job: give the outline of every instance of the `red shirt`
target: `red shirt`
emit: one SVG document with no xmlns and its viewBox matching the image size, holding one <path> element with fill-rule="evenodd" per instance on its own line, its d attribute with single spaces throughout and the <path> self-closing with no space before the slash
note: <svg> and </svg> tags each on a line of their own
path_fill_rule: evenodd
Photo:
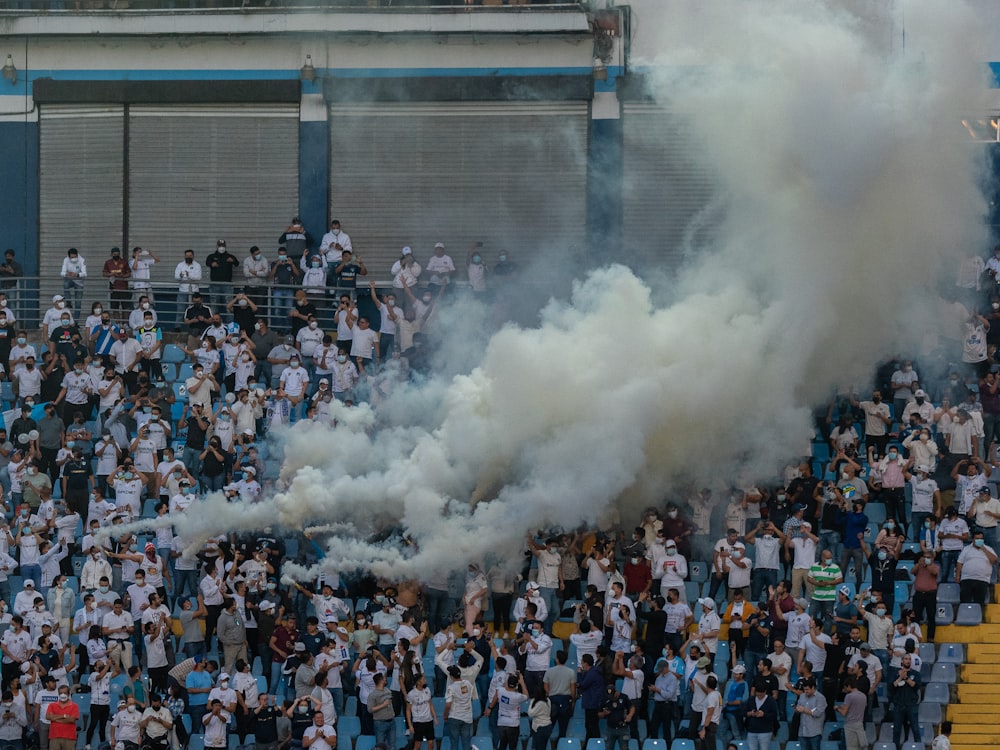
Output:
<svg viewBox="0 0 1000 750">
<path fill-rule="evenodd" d="M 283 626 L 277 626 L 273 632 L 276 647 L 282 651 L 290 655 L 293 653 L 294 645 L 298 637 L 298 630 L 289 631 Z M 272 657 L 272 662 L 279 663 L 283 663 L 285 658 L 275 650 Z"/>
<path fill-rule="evenodd" d="M 46 715 L 50 722 L 49 737 L 53 739 L 66 739 L 75 740 L 77 736 L 77 727 L 76 722 L 80 717 L 80 708 L 70 699 L 64 703 L 59 701 L 49 704 Z M 59 716 L 73 717 L 74 723 L 57 722 L 52 719 Z"/>
<path fill-rule="evenodd" d="M 630 561 L 625 564 L 622 572 L 625 579 L 625 589 L 627 594 L 635 594 L 644 591 L 651 581 L 651 573 L 649 564 L 646 560 L 642 559 L 638 565 L 632 565 Z"/>
</svg>

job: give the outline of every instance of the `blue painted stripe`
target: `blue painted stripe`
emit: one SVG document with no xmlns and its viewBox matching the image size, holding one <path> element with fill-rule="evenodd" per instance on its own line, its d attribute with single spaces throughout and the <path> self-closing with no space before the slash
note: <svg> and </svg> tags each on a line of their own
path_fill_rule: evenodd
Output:
<svg viewBox="0 0 1000 750">
<path fill-rule="evenodd" d="M 1000 62 L 990 62 L 987 64 L 991 74 L 991 87 L 996 88 L 1000 87 Z"/>
<path fill-rule="evenodd" d="M 19 72 L 16 86 L 0 86 L 0 94 L 31 94 L 34 81 L 40 78 L 67 81 L 83 80 L 104 81 L 149 81 L 172 80 L 204 81 L 261 80 L 297 80 L 301 72 L 297 69 L 134 69 L 125 70 L 47 69 L 35 69 Z M 352 78 L 456 77 L 541 76 L 570 75 L 591 75 L 590 66 L 563 66 L 559 67 L 437 68 L 387 68 L 383 69 L 361 68 L 317 68 L 317 77 Z M 609 79 L 625 73 L 621 66 L 608 67 Z M 306 92 L 318 93 L 320 89 L 319 81 L 305 87 Z"/>
</svg>

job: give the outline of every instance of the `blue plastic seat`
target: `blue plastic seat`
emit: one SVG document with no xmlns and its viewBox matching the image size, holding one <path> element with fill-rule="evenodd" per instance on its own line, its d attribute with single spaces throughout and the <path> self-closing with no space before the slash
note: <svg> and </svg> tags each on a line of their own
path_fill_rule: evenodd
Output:
<svg viewBox="0 0 1000 750">
<path fill-rule="evenodd" d="M 926 685 L 923 701 L 927 702 L 936 703 L 943 705 L 947 705 L 950 701 L 950 694 L 949 685 L 943 682 L 931 682 Z"/>
<path fill-rule="evenodd" d="M 982 607 L 977 603 L 963 603 L 958 606 L 955 619 L 955 625 L 974 626 L 982 624 Z"/>
<path fill-rule="evenodd" d="M 890 742 L 875 742 L 872 750 L 896 750 L 896 746 Z"/>
<path fill-rule="evenodd" d="M 679 738 L 673 740 L 671 746 L 670 750 L 694 750 L 694 742 L 689 739 L 683 739 Z M 666 743 L 662 740 L 655 740 L 647 739 L 643 745 L 643 750 L 661 750 L 665 748 Z M 656 743 L 658 744 L 652 745 L 649 743 Z"/>
<path fill-rule="evenodd" d="M 946 643 L 940 645 L 936 661 L 941 663 L 964 664 L 966 660 L 965 661 L 964 645 L 959 643 Z"/>
<path fill-rule="evenodd" d="M 936 625 L 951 625 L 954 619 L 954 612 L 952 604 L 938 602 L 935 612 L 935 619 Z"/>
<path fill-rule="evenodd" d="M 605 750 L 606 745 L 603 739 L 597 738 L 591 738 L 587 743 L 586 750 Z"/>
<path fill-rule="evenodd" d="M 938 604 L 945 603 L 954 605 L 960 603 L 960 585 L 957 583 L 939 583 L 936 600 Z"/>
<path fill-rule="evenodd" d="M 168 363 L 179 364 L 187 361 L 187 356 L 181 348 L 175 344 L 168 343 L 164 346 L 162 356 L 162 363 Z"/>
<path fill-rule="evenodd" d="M 918 710 L 918 719 L 921 724 L 926 723 L 937 725 L 941 723 L 943 713 L 941 705 L 936 703 L 922 702 Z"/>
<path fill-rule="evenodd" d="M 933 664 L 936 660 L 935 648 L 933 643 L 919 643 L 917 652 L 923 664 Z"/>
<path fill-rule="evenodd" d="M 689 563 L 689 577 L 691 581 L 698 583 L 702 583 L 708 580 L 709 571 L 709 567 L 708 563 L 701 561 L 693 561 Z"/>
<path fill-rule="evenodd" d="M 947 685 L 955 684 L 957 681 L 957 669 L 954 663 L 939 662 L 932 665 L 931 672 L 931 678 L 929 682 L 938 683 L 943 683 Z"/>
<path fill-rule="evenodd" d="M 362 735 L 357 738 L 354 750 L 372 750 L 376 743 L 376 739 L 374 735 Z"/>
<path fill-rule="evenodd" d="M 563 737 L 559 739 L 557 746 L 557 750 L 582 750 L 581 742 L 579 738 L 573 737 Z"/>
<path fill-rule="evenodd" d="M 337 723 L 337 733 L 339 737 L 348 738 L 349 743 L 353 744 L 353 741 L 361 735 L 361 729 L 360 718 L 356 716 L 339 716 Z"/>
</svg>

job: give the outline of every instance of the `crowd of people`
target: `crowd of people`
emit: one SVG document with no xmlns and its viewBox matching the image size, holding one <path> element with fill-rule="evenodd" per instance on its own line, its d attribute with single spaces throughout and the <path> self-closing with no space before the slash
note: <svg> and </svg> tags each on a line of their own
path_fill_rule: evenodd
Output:
<svg viewBox="0 0 1000 750">
<path fill-rule="evenodd" d="M 294 221 L 271 262 L 256 247 L 240 262 L 221 242 L 201 265 L 190 251 L 176 268 L 178 314 L 171 319 L 147 281 L 156 255 L 136 248 L 129 261 L 115 248 L 103 269 L 109 297 L 85 300 L 86 262 L 72 249 L 62 267 L 64 288 L 41 318 L 43 347 L 18 325 L 9 277 L 0 265 L 0 354 L 18 401 L 0 431 L 0 483 L 8 511 L 0 532 L 0 610 L 3 692 L 0 708 L 0 746 L 161 748 L 253 742 L 253 747 L 336 747 L 363 735 L 390 750 L 440 742 L 470 750 L 473 736 L 507 750 L 526 740 L 537 750 L 568 736 L 628 745 L 630 739 L 688 737 L 707 750 L 739 740 L 764 750 L 785 736 L 812 750 L 838 735 L 848 750 L 866 747 L 865 723 L 892 721 L 894 742 L 927 740 L 917 716 L 924 680 L 919 646 L 934 641 L 938 586 L 957 582 L 963 601 L 987 603 L 997 575 L 996 530 L 1000 509 L 991 481 L 1000 427 L 1000 382 L 987 359 L 972 362 L 924 382 L 909 359 L 881 367 L 872 395 L 840 394 L 817 417 L 823 428 L 814 453 L 768 482 L 687 492 L 625 526 L 601 529 L 542 529 L 526 535 L 523 559 L 474 561 L 450 576 L 430 572 L 422 582 L 378 580 L 351 570 L 300 583 L 280 574 L 285 560 L 321 550 L 323 539 L 271 533 L 220 536 L 195 551 L 167 525 L 144 537 L 114 529 L 137 518 L 190 512 L 209 491 L 256 503 L 275 477 L 266 433 L 277 422 L 328 418 L 331 401 L 378 400 L 406 370 L 415 338 L 429 328 L 457 269 L 439 242 L 423 267 L 405 247 L 384 290 L 356 283 L 368 272 L 336 221 L 319 244 Z M 487 293 L 482 248 L 473 247 L 467 260 L 469 294 Z M 990 324 L 986 315 L 969 318 L 966 352 Z M 508 280 L 517 267 L 503 253 L 491 273 Z"/>
</svg>

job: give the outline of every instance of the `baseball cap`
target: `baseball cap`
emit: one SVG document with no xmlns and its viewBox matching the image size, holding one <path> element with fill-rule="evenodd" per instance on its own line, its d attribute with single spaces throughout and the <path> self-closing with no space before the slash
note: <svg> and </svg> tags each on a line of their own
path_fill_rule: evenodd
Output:
<svg viewBox="0 0 1000 750">
<path fill-rule="evenodd" d="M 295 652 L 302 652 L 306 651 L 306 645 L 302 642 L 296 642 L 294 649 Z"/>
<path fill-rule="evenodd" d="M 436 242 L 434 246 L 435 249 L 439 248 L 443 248 L 445 247 L 444 243 L 440 242 Z"/>
<path fill-rule="evenodd" d="M 733 669 L 733 674 L 746 674 L 746 669 L 743 664 L 737 664 Z"/>
<path fill-rule="evenodd" d="M 711 610 L 715 608 L 715 601 L 709 597 L 699 598 L 696 602 L 701 606 L 706 607 Z"/>
<path fill-rule="evenodd" d="M 272 601 L 266 600 L 261 601 L 258 606 L 261 611 L 269 611 L 275 609 L 275 605 Z"/>
<path fill-rule="evenodd" d="M 52 301 L 54 302 L 63 301 L 64 297 L 59 294 L 57 294 L 52 297 Z"/>
<path fill-rule="evenodd" d="M 25 579 L 23 582 L 23 586 L 26 587 L 32 587 L 32 589 L 35 585 L 33 579 Z"/>
<path fill-rule="evenodd" d="M 915 397 L 927 397 L 927 392 L 922 389 L 918 389 L 914 394 Z"/>
<path fill-rule="evenodd" d="M 706 667 L 710 665 L 711 661 L 707 656 L 701 656 L 696 663 L 696 667 L 700 669 Z"/>
<path fill-rule="evenodd" d="M 845 585 L 838 588 L 838 593 L 845 596 L 849 597 L 850 595 L 850 589 Z"/>
<path fill-rule="evenodd" d="M 527 584 L 527 589 L 530 590 L 538 590 L 539 586 L 537 582 L 533 581 L 532 581 Z"/>
</svg>

